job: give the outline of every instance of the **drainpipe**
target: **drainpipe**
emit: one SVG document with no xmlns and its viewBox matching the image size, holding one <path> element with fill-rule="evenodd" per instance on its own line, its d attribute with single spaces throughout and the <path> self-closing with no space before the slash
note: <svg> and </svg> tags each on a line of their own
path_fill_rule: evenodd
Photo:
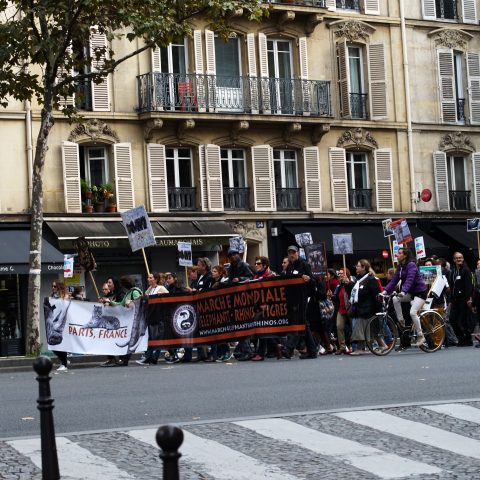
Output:
<svg viewBox="0 0 480 480">
<path fill-rule="evenodd" d="M 404 84 L 405 90 L 407 129 L 407 138 L 408 158 L 410 178 L 410 191 L 411 211 L 414 212 L 417 210 L 417 195 L 415 187 L 415 174 L 414 167 L 413 144 L 413 138 L 411 112 L 410 84 L 409 77 L 409 70 L 407 48 L 406 34 L 405 19 L 404 0 L 399 0 L 401 25 L 402 48 L 403 60 Z"/>
<path fill-rule="evenodd" d="M 32 134 L 32 123 L 31 104 L 29 100 L 25 100 L 25 105 L 26 145 L 27 160 L 28 182 L 29 208 L 32 204 L 32 192 L 33 186 L 32 182 L 33 172 L 33 157 Z"/>
</svg>

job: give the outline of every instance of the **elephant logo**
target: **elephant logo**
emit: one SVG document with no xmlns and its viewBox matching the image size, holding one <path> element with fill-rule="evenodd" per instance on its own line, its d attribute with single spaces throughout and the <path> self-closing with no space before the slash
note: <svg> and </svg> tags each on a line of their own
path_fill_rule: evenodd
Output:
<svg viewBox="0 0 480 480">
<path fill-rule="evenodd" d="M 173 327 L 176 333 L 180 336 L 187 336 L 193 333 L 197 325 L 197 317 L 195 309 L 190 305 L 179 305 L 173 315 Z"/>
</svg>

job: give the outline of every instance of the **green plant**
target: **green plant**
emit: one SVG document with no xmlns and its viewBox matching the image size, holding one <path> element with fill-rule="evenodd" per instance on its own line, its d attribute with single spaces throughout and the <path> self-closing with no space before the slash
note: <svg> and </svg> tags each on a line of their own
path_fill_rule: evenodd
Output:
<svg viewBox="0 0 480 480">
<path fill-rule="evenodd" d="M 103 190 L 97 185 L 93 185 L 92 188 L 93 197 L 92 199 L 94 203 L 97 203 L 103 200 Z"/>
<path fill-rule="evenodd" d="M 80 179 L 80 184 L 82 192 L 88 192 L 92 191 L 92 187 L 89 181 L 85 179 L 81 178 L 83 179 Z"/>
<path fill-rule="evenodd" d="M 103 198 L 109 201 L 114 197 L 114 191 L 113 186 L 112 184 L 107 182 L 100 185 L 99 186 L 100 191 L 102 196 L 103 194 Z"/>
</svg>

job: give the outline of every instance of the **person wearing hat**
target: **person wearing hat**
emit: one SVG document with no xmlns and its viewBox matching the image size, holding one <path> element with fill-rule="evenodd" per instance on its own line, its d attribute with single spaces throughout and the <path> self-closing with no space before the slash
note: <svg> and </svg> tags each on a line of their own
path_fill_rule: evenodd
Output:
<svg viewBox="0 0 480 480">
<path fill-rule="evenodd" d="M 233 283 L 237 283 L 245 281 L 251 279 L 254 275 L 249 265 L 240 258 L 240 254 L 238 250 L 234 248 L 230 248 L 228 251 L 228 257 L 230 264 L 228 271 L 229 282 Z"/>
<path fill-rule="evenodd" d="M 308 290 L 307 296 L 313 301 L 315 294 L 315 281 L 309 263 L 299 258 L 299 248 L 294 245 L 290 245 L 287 249 L 289 263 L 286 270 L 286 276 L 301 276 L 305 282 Z M 300 355 L 299 359 L 308 359 L 317 357 L 317 345 L 311 331 L 308 318 L 307 317 L 307 305 L 305 305 L 305 340 L 307 351 L 305 354 Z M 287 337 L 287 341 L 283 352 L 285 357 L 290 358 L 298 342 L 299 334 L 292 334 Z"/>
</svg>

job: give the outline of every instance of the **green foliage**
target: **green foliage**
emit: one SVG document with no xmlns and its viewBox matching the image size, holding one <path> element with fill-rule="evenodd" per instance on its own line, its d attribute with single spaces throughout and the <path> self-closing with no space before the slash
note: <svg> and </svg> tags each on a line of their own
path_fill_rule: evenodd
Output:
<svg viewBox="0 0 480 480">
<path fill-rule="evenodd" d="M 81 180 L 80 178 L 80 184 L 82 192 L 88 192 L 92 190 L 92 186 L 91 186 L 90 182 L 82 178 Z"/>
</svg>

